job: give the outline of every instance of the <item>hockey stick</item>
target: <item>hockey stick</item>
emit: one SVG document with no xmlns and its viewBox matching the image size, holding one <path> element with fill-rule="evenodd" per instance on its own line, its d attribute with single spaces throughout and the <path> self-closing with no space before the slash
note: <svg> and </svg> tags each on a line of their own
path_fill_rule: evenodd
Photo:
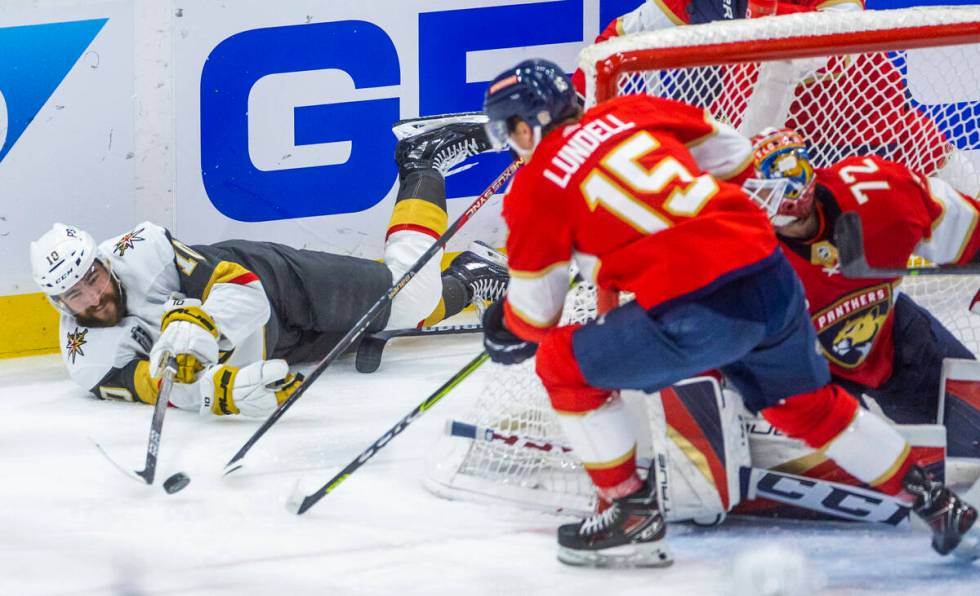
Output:
<svg viewBox="0 0 980 596">
<path fill-rule="evenodd" d="M 480 332 L 483 328 L 481 324 L 465 324 L 414 329 L 407 329 L 385 330 L 375 333 L 365 335 L 358 346 L 355 361 L 356 371 L 363 373 L 373 373 L 380 367 L 383 351 L 388 341 L 395 338 L 466 334 Z"/>
<path fill-rule="evenodd" d="M 489 357 L 486 352 L 482 352 L 467 364 L 450 379 L 409 413 L 338 473 L 315 492 L 305 496 L 297 486 L 288 502 L 289 509 L 299 515 L 308 510 L 324 497 L 335 489 L 352 474 L 399 434 L 410 424 L 437 403 L 466 378 L 481 366 Z"/>
<path fill-rule="evenodd" d="M 851 521 L 875 522 L 896 525 L 908 516 L 909 507 L 897 498 L 861 487 L 754 467 L 743 466 L 739 469 L 742 499 L 752 500 L 760 497 Z M 473 440 L 504 444 L 545 453 L 571 453 L 573 448 L 543 439 L 504 433 L 491 428 L 481 427 L 455 420 L 448 420 L 445 431 L 449 435 Z M 649 467 L 650 461 L 638 458 L 638 467 Z"/>
<path fill-rule="evenodd" d="M 864 246 L 862 225 L 859 215 L 854 212 L 841 213 L 835 224 L 834 238 L 839 254 L 841 269 L 844 276 L 850 278 L 881 278 L 907 276 L 936 275 L 980 275 L 980 264 L 950 265 L 946 266 L 942 265 L 925 267 L 891 268 L 872 267 L 868 264 Z"/>
<path fill-rule="evenodd" d="M 168 360 L 162 376 L 161 386 L 158 393 L 156 402 L 154 406 L 147 446 L 145 464 L 143 470 L 130 471 L 123 467 L 113 460 L 102 446 L 96 442 L 96 446 L 105 457 L 118 469 L 128 476 L 152 486 L 154 481 L 162 428 L 165 414 L 168 407 L 170 395 L 176 373 L 177 366 L 176 359 L 171 356 Z"/>
<path fill-rule="evenodd" d="M 378 317 L 392 300 L 447 243 L 459 230 L 502 186 L 507 179 L 522 165 L 522 161 L 515 161 L 507 167 L 469 207 L 401 277 L 374 304 L 318 363 L 300 387 L 285 400 L 255 432 L 225 465 L 224 475 L 234 471 L 242 466 L 241 460 L 254 445 L 283 414 L 298 400 L 323 372 L 363 334 L 372 321 Z"/>
</svg>

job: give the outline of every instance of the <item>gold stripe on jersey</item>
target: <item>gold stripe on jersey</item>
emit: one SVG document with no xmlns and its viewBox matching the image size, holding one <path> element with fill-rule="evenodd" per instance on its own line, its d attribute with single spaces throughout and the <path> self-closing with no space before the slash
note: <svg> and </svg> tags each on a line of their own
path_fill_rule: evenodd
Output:
<svg viewBox="0 0 980 596">
<path fill-rule="evenodd" d="M 561 315 L 560 309 L 555 317 L 548 321 L 543 322 L 535 319 L 523 312 L 510 301 L 510 311 L 513 314 L 526 324 L 532 327 L 543 329 L 547 329 L 556 325 L 560 319 Z"/>
<path fill-rule="evenodd" d="M 149 370 L 149 360 L 142 360 L 137 363 L 134 373 L 133 384 L 136 391 L 136 398 L 141 402 L 149 404 L 155 404 L 158 398 L 159 390 L 157 383 L 152 377 Z"/>
<path fill-rule="evenodd" d="M 949 208 L 953 202 L 966 207 L 961 211 L 969 211 L 971 217 L 969 227 L 962 236 L 954 257 L 948 261 L 944 260 L 942 262 L 956 263 L 961 260 L 966 249 L 975 233 L 980 215 L 973 201 L 967 199 L 955 188 L 951 185 L 947 185 L 952 194 L 945 198 L 934 193 L 931 182 L 935 179 L 922 180 L 920 176 L 913 172 L 913 176 L 926 191 L 930 199 L 940 207 L 942 213 L 931 223 L 928 243 L 935 243 L 937 233 L 951 212 Z M 955 226 L 955 220 L 960 209 L 954 208 L 951 213 L 954 220 L 951 226 Z"/>
<path fill-rule="evenodd" d="M 908 457 L 910 452 L 910 445 L 906 442 L 904 447 L 891 466 L 882 474 L 879 477 L 867 484 L 872 487 L 877 487 L 893 479 L 898 470 Z"/>
<path fill-rule="evenodd" d="M 394 207 L 388 228 L 389 230 L 399 226 L 416 226 L 430 230 L 441 236 L 448 229 L 448 216 L 446 211 L 441 207 L 427 200 L 418 198 L 400 199 Z"/>
<path fill-rule="evenodd" d="M 671 9 L 666 6 L 662 0 L 651 0 L 675 26 L 682 26 L 688 24 L 678 17 Z"/>
<path fill-rule="evenodd" d="M 832 6 L 845 5 L 851 5 L 855 6 L 858 10 L 862 10 L 865 8 L 860 0 L 825 0 L 827 1 L 818 4 L 815 8 L 818 10 L 823 10 L 827 8 Z"/>
<path fill-rule="evenodd" d="M 611 469 L 619 466 L 630 460 L 635 458 L 636 452 L 635 442 L 628 452 L 612 460 L 603 462 L 583 462 L 584 467 L 589 470 L 598 470 Z"/>
<path fill-rule="evenodd" d="M 207 298 L 214 285 L 220 283 L 228 283 L 244 275 L 255 274 L 243 266 L 237 263 L 229 261 L 222 261 L 213 269 L 211 276 L 204 289 L 200 298 L 203 303 Z"/>
<path fill-rule="evenodd" d="M 567 268 L 570 264 L 569 261 L 561 261 L 552 264 L 542 269 L 535 271 L 525 271 L 510 269 L 510 275 L 512 278 L 531 279 L 538 279 L 546 277 L 556 268 L 561 267 Z"/>
</svg>

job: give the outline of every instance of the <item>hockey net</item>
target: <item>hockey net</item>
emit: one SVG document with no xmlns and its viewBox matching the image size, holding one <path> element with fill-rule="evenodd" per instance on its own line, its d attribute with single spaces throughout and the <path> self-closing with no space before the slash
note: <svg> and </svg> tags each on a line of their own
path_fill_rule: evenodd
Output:
<svg viewBox="0 0 980 596">
<path fill-rule="evenodd" d="M 963 192 L 976 196 L 980 185 L 980 68 L 980 7 L 963 7 L 841 13 L 825 12 L 713 23 L 624 36 L 585 49 L 578 64 L 586 74 L 588 105 L 620 95 L 642 93 L 678 99 L 704 108 L 750 137 L 766 126 L 792 126 L 809 140 L 814 166 L 823 167 L 852 155 L 875 154 L 904 164 L 926 175 L 941 177 Z M 430 459 L 425 485 L 438 494 L 453 498 L 499 499 L 542 509 L 580 511 L 591 508 L 593 491 L 587 477 L 572 457 L 558 452 L 542 453 L 500 442 L 474 441 L 445 437 Z M 530 361 L 519 367 L 487 366 L 486 387 L 470 414 L 470 423 L 561 444 L 563 437 Z M 935 276 L 905 279 L 900 289 L 929 310 L 974 353 L 980 353 L 980 317 L 969 314 L 968 305 L 979 285 L 976 277 Z M 585 321 L 596 314 L 595 291 L 581 286 L 570 293 L 563 321 Z"/>
</svg>

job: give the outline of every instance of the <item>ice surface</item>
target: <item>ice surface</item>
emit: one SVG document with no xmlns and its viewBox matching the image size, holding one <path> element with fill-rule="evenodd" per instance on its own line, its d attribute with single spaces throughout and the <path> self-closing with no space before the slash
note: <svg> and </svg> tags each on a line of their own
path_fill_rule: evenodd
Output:
<svg viewBox="0 0 980 596">
<path fill-rule="evenodd" d="M 189 412 L 169 410 L 164 426 L 157 486 L 145 487 L 119 473 L 96 451 L 91 439 L 98 440 L 122 465 L 142 468 L 151 410 L 148 406 L 92 400 L 69 382 L 57 356 L 0 361 L 0 594 L 277 594 L 467 594 L 646 595 L 728 594 L 733 557 L 750 549 L 774 545 L 802 551 L 825 577 L 826 594 L 980 594 L 980 564 L 964 566 L 932 554 L 924 532 L 853 525 L 730 521 L 715 530 L 672 526 L 668 538 L 677 563 L 667 570 L 603 571 L 567 568 L 556 561 L 555 527 L 567 519 L 507 508 L 441 500 L 421 488 L 424 457 L 448 417 L 462 418 L 484 379 L 478 372 L 412 425 L 335 491 L 302 517 L 287 513 L 284 503 L 296 481 L 312 490 L 328 479 L 480 351 L 479 337 L 401 339 L 390 344 L 380 371 L 368 376 L 356 372 L 351 358 L 338 361 L 254 448 L 244 469 L 222 480 L 218 472 L 259 423 L 242 419 L 208 420 Z M 180 469 L 193 479 L 179 494 L 166 495 L 158 483 Z"/>
</svg>

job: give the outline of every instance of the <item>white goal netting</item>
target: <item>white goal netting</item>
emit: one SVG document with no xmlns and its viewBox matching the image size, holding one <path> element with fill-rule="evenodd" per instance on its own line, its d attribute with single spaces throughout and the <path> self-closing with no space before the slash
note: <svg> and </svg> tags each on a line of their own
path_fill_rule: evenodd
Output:
<svg viewBox="0 0 980 596">
<path fill-rule="evenodd" d="M 815 166 L 823 167 L 851 155 L 872 153 L 900 162 L 926 175 L 942 177 L 963 192 L 978 195 L 980 185 L 980 7 L 915 9 L 857 13 L 815 13 L 707 24 L 625 36 L 587 48 L 580 56 L 590 104 L 623 94 L 644 93 L 678 99 L 704 108 L 750 137 L 766 126 L 791 126 L 808 138 Z M 461 498 L 500 499 L 542 509 L 582 511 L 591 508 L 592 488 L 585 474 L 570 456 L 554 451 L 545 453 L 503 443 L 445 437 L 430 463 L 425 484 L 440 495 Z M 468 421 L 472 424 L 561 444 L 563 437 L 530 362 L 520 367 L 494 367 Z M 974 353 L 980 353 L 980 319 L 966 310 L 979 284 L 976 277 L 935 276 L 905 279 L 900 289 L 931 311 Z M 594 291 L 577 288 L 566 305 L 565 319 L 579 321 L 595 315 Z"/>
</svg>

